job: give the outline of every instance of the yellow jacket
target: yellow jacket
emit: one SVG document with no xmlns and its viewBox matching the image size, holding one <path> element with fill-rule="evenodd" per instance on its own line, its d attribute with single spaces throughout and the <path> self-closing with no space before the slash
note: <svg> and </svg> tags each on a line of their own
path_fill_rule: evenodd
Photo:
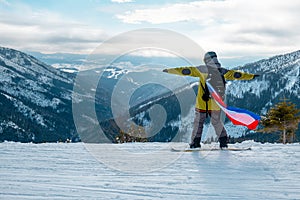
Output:
<svg viewBox="0 0 300 200">
<path fill-rule="evenodd" d="M 204 91 L 202 87 L 203 86 L 205 86 L 205 82 L 208 75 L 208 71 L 206 66 L 204 65 L 200 65 L 202 66 L 194 67 L 183 67 L 166 69 L 163 71 L 172 74 L 174 74 L 186 76 L 199 77 L 199 83 L 197 96 L 196 103 L 196 109 L 201 110 L 199 111 L 205 112 L 206 110 L 206 103 L 202 98 Z M 225 80 L 250 80 L 254 78 L 255 76 L 254 74 L 250 74 L 246 73 L 236 70 L 228 70 L 224 68 L 220 68 L 220 73 L 224 76 Z M 209 111 L 214 110 L 220 110 L 220 109 L 212 98 L 210 98 L 208 102 L 207 101 Z"/>
</svg>

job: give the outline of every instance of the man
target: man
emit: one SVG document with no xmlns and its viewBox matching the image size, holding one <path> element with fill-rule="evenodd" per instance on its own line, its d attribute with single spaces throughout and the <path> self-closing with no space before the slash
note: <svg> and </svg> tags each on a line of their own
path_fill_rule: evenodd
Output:
<svg viewBox="0 0 300 200">
<path fill-rule="evenodd" d="M 225 88 L 226 80 L 249 80 L 254 79 L 257 75 L 245 73 L 235 70 L 229 70 L 222 68 L 220 63 L 215 52 L 207 52 L 204 57 L 204 61 L 205 65 L 201 65 L 196 67 L 183 67 L 167 69 L 162 71 L 173 74 L 188 76 L 198 77 L 200 78 L 197 95 L 195 112 L 194 125 L 192 134 L 191 139 L 190 148 L 196 148 L 201 147 L 200 143 L 202 135 L 203 130 L 203 126 L 207 117 L 210 116 L 212 124 L 219 139 L 220 144 L 220 148 L 228 148 L 228 136 L 220 117 L 221 111 L 219 107 L 216 103 L 210 96 L 208 89 L 206 85 L 207 80 L 213 87 L 224 99 L 225 93 Z"/>
</svg>

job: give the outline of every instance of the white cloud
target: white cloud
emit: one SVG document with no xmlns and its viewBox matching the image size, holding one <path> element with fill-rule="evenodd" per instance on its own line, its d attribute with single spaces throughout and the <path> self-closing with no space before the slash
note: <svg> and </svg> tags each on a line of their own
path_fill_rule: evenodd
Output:
<svg viewBox="0 0 300 200">
<path fill-rule="evenodd" d="M 210 1 L 197 1 L 186 3 L 167 4 L 158 8 L 144 9 L 139 9 L 128 11 L 122 14 L 116 16 L 125 23 L 134 24 L 150 23 L 156 25 L 164 24 L 165 27 L 176 27 L 178 22 L 186 24 L 185 28 L 190 29 L 181 31 L 197 41 L 201 45 L 205 48 L 214 49 L 221 51 L 226 51 L 228 55 L 235 52 L 243 52 L 247 54 L 254 52 L 269 55 L 277 53 L 295 50 L 300 46 L 300 35 L 299 37 L 300 28 L 298 20 L 300 17 L 300 1 L 290 0 L 262 0 L 236 0 Z"/>
<path fill-rule="evenodd" d="M 292 0 L 278 1 L 280 0 L 263 0 L 265 1 L 255 0 L 251 1 L 247 0 L 230 0 L 214 1 L 206 0 L 204 1 L 197 1 L 186 3 L 167 4 L 166 6 L 160 6 L 159 8 L 143 9 L 139 9 L 127 12 L 123 14 L 118 14 L 117 17 L 126 23 L 135 23 L 148 22 L 154 24 L 181 22 L 188 21 L 197 22 L 206 25 L 210 25 L 214 23 L 232 23 L 236 21 L 240 21 L 254 23 L 261 23 L 262 20 L 282 22 L 288 17 L 288 13 L 296 14 L 300 5 L 298 1 Z M 278 17 L 284 17 L 281 19 Z"/>
<path fill-rule="evenodd" d="M 145 9 L 140 9 L 132 11 L 128 11 L 124 14 L 117 15 L 117 17 L 126 23 L 131 23 L 135 24 L 143 22 L 148 22 L 153 24 L 170 23 L 178 22 L 183 21 L 201 21 L 205 23 L 212 21 L 211 16 L 212 18 L 216 12 L 211 12 L 211 8 L 217 9 L 221 8 L 227 5 L 226 3 L 219 1 L 195 1 L 197 2 L 183 3 L 172 4 L 165 6 L 160 6 L 159 8 Z"/>
<path fill-rule="evenodd" d="M 21 50 L 34 51 L 39 51 L 47 53 L 61 52 L 84 53 L 88 53 L 90 52 L 105 39 L 109 36 L 102 30 L 90 27 L 80 22 L 69 19 L 67 19 L 62 15 L 44 10 L 34 11 L 29 7 L 25 6 L 15 8 L 14 12 L 10 11 L 0 13 L 0 45 Z"/>
<path fill-rule="evenodd" d="M 170 29 L 185 35 L 195 41 L 206 50 L 214 50 L 224 57 L 241 56 L 255 56 L 259 54 L 265 56 L 288 52 L 299 49 L 300 43 L 300 28 L 298 20 L 300 16 L 300 1 L 294 0 L 210 0 L 201 0 L 190 2 L 161 4 L 155 5 L 154 3 L 145 5 L 132 3 L 120 6 L 116 4 L 101 5 L 101 12 L 97 16 L 103 29 L 90 25 L 84 19 L 80 21 L 68 18 L 68 12 L 60 14 L 46 10 L 34 10 L 30 7 L 10 2 L 6 0 L 0 0 L 0 5 L 10 9 L 0 9 L 0 45 L 28 51 L 55 52 L 89 53 L 103 41 L 109 38 L 107 31 L 111 34 L 116 34 L 112 31 L 123 32 L 130 29 L 150 27 Z M 118 45 L 125 46 L 130 42 L 139 43 L 136 41 L 151 41 L 152 37 L 145 35 L 141 38 L 134 38 Z M 104 18 L 117 12 L 116 17 L 126 24 L 134 24 L 136 25 L 122 26 L 114 22 L 115 18 Z M 134 0 L 111 0 L 111 2 L 121 3 L 134 2 Z M 116 52 L 113 44 L 106 54 L 112 54 Z M 155 56 L 155 52 L 145 52 L 140 53 L 146 56 Z M 193 57 L 198 56 L 199 52 L 191 52 Z M 101 18 L 103 12 L 105 17 Z M 125 12 L 126 9 L 133 9 Z M 174 40 L 175 44 L 179 42 Z"/>
</svg>

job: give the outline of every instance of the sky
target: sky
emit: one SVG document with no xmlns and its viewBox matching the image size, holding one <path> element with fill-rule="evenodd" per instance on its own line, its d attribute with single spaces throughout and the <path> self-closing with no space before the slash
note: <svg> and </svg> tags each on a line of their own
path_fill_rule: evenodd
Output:
<svg viewBox="0 0 300 200">
<path fill-rule="evenodd" d="M 300 24 L 298 20 L 300 16 L 300 1 L 295 0 L 166 0 L 49 0 L 0 0 L 0 46 L 26 51 L 35 51 L 45 53 L 66 53 L 89 54 L 103 42 L 116 35 L 133 30 L 147 28 L 157 28 L 170 30 L 186 36 L 197 43 L 205 50 L 214 50 L 224 59 L 241 59 L 263 58 L 299 50 L 300 44 Z"/>
</svg>

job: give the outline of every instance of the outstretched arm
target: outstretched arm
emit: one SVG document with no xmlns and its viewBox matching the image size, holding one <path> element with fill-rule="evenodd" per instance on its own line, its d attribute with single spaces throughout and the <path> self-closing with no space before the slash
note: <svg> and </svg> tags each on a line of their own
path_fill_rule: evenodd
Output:
<svg viewBox="0 0 300 200">
<path fill-rule="evenodd" d="M 181 67 L 177 68 L 173 68 L 165 69 L 162 71 L 167 73 L 179 75 L 185 76 L 200 77 L 201 77 L 201 73 L 198 69 L 197 67 Z"/>
<path fill-rule="evenodd" d="M 245 73 L 237 70 L 227 70 L 223 68 L 222 67 L 224 78 L 227 80 L 251 80 L 258 76 L 260 75 L 251 74 L 249 73 Z"/>
<path fill-rule="evenodd" d="M 207 70 L 206 67 L 200 66 L 196 67 L 184 67 L 174 68 L 164 69 L 163 72 L 179 75 L 197 77 L 202 77 L 203 75 L 203 73 L 208 73 L 204 71 Z M 218 68 L 219 72 L 223 75 L 226 80 L 251 80 L 258 76 L 260 75 L 258 75 L 246 73 L 236 70 L 228 70 L 224 68 Z"/>
</svg>

